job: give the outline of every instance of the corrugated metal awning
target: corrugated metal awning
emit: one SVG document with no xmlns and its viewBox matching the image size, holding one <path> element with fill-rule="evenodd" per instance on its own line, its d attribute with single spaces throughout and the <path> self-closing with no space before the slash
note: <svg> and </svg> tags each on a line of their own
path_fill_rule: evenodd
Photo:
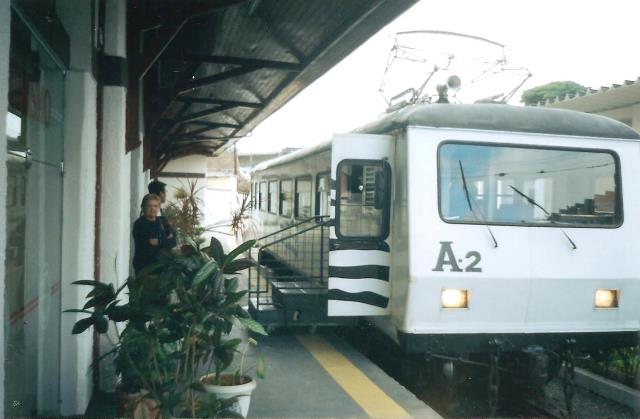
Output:
<svg viewBox="0 0 640 419">
<path fill-rule="evenodd" d="M 140 54 L 128 54 L 138 72 L 133 75 L 140 78 L 143 94 L 130 82 L 130 110 L 141 100 L 144 111 L 145 150 L 148 163 L 160 170 L 170 159 L 191 154 L 216 155 L 255 127 L 380 29 L 418 0 L 254 0 L 250 1 L 218 0 L 204 1 L 146 0 L 135 3 L 134 10 L 130 11 L 129 28 L 136 26 L 138 37 L 130 37 L 129 51 L 143 44 Z M 135 136 L 137 131 L 135 115 L 129 114 L 129 134 Z"/>
</svg>

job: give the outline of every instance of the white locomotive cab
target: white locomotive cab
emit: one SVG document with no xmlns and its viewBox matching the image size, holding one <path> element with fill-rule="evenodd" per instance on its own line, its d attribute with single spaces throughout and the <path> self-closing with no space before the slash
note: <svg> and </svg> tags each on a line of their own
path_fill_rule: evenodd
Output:
<svg viewBox="0 0 640 419">
<path fill-rule="evenodd" d="M 634 240 L 640 227 L 637 212 L 640 202 L 636 181 L 640 176 L 640 154 L 637 140 L 567 137 L 551 135 L 410 127 L 407 132 L 408 202 L 408 236 L 400 239 L 408 243 L 406 312 L 394 319 L 399 332 L 406 335 L 544 334 L 637 331 L 640 327 L 640 270 L 636 261 L 638 250 Z"/>
<path fill-rule="evenodd" d="M 331 152 L 331 171 L 332 183 L 330 216 L 335 221 L 330 231 L 329 273 L 328 284 L 328 316 L 381 316 L 390 314 L 390 276 L 391 253 L 390 245 L 391 179 L 393 175 L 393 137 L 388 135 L 356 134 L 342 134 L 333 136 Z"/>
</svg>

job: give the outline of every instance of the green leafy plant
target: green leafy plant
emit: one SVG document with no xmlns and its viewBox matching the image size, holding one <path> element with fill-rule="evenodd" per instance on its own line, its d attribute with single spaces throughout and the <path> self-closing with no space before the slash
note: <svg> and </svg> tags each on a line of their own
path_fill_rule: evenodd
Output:
<svg viewBox="0 0 640 419">
<path fill-rule="evenodd" d="M 244 237 L 246 232 L 249 230 L 255 237 L 255 224 L 252 222 L 250 210 L 254 207 L 249 194 L 242 194 L 242 196 L 238 198 L 238 204 L 237 208 L 233 209 L 230 214 L 230 218 L 218 222 L 212 225 L 208 230 L 216 233 L 233 236 L 237 239 Z"/>
<path fill-rule="evenodd" d="M 588 358 L 578 361 L 579 366 L 600 375 L 634 388 L 640 389 L 640 346 L 625 347 L 603 350 L 591 354 Z"/>
<path fill-rule="evenodd" d="M 199 195 L 203 188 L 197 186 L 197 180 L 187 179 L 186 184 L 177 188 L 174 194 L 175 201 L 169 203 L 163 211 L 163 215 L 167 218 L 172 225 L 179 233 L 179 240 L 182 242 L 186 241 L 181 236 L 186 236 L 194 242 L 200 245 L 205 241 L 202 236 L 208 229 L 202 225 L 202 219 L 204 215 L 201 209 L 202 203 Z"/>
<path fill-rule="evenodd" d="M 247 352 L 250 346 L 256 347 L 258 345 L 256 340 L 252 338 L 248 338 L 241 353 L 241 359 L 240 364 L 238 369 L 234 375 L 234 384 L 241 384 L 248 370 L 245 369 L 245 363 Z M 266 371 L 265 361 L 263 356 L 259 355 L 256 362 L 255 369 L 257 377 L 263 379 L 265 378 L 265 369 Z"/>
<path fill-rule="evenodd" d="M 203 393 L 198 373 L 205 367 L 214 365 L 217 376 L 230 366 L 243 340 L 229 337 L 236 324 L 240 324 L 252 332 L 266 334 L 261 325 L 253 320 L 239 303 L 248 291 L 239 289 L 239 281 L 235 274 L 254 265 L 250 259 L 239 257 L 254 245 L 254 241 L 245 242 L 226 255 L 220 243 L 213 239 L 210 247 L 202 251 L 195 242 L 187 237 L 185 246 L 178 252 L 164 254 L 159 262 L 144 269 L 136 277 L 131 277 L 116 291 L 112 285 L 93 281 L 76 281 L 75 284 L 92 287 L 84 307 L 66 311 L 88 314 L 74 325 L 73 334 L 83 333 L 91 327 L 112 341 L 113 349 L 102 357 L 114 355 L 116 367 L 127 392 L 146 392 L 149 398 L 156 400 L 162 416 L 216 416 L 224 414 L 234 401 L 216 399 Z M 121 294 L 128 289 L 128 302 Z"/>
</svg>

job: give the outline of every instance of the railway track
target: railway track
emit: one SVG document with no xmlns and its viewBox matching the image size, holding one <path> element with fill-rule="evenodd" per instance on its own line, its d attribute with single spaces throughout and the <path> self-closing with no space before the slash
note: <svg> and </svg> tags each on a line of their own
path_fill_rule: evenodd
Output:
<svg viewBox="0 0 640 419">
<path fill-rule="evenodd" d="M 631 418 L 637 416 L 632 409 L 576 386 L 571 415 L 567 410 L 562 389 L 562 381 L 559 377 L 552 380 L 545 386 L 543 395 L 534 398 L 520 385 L 510 382 L 507 374 L 502 374 L 501 392 L 496 413 L 492 414 L 488 401 L 488 370 L 479 366 L 469 365 L 456 373 L 454 377 L 446 377 L 441 366 L 428 365 L 423 359 L 407 357 L 384 344 L 382 339 L 371 332 L 365 333 L 350 328 L 340 331 L 341 336 L 375 363 L 389 375 L 445 417 L 547 417 L 551 418 L 570 417 L 602 417 Z"/>
</svg>

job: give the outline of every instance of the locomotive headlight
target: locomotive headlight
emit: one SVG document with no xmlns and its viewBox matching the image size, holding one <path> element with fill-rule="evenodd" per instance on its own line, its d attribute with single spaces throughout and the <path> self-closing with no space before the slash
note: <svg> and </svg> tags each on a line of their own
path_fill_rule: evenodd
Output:
<svg viewBox="0 0 640 419">
<path fill-rule="evenodd" d="M 597 289 L 595 293 L 595 297 L 594 304 L 596 308 L 617 308 L 619 304 L 619 290 L 611 289 Z"/>
<path fill-rule="evenodd" d="M 441 302 L 443 308 L 468 308 L 468 291 L 460 289 L 443 289 L 441 293 Z"/>
</svg>

